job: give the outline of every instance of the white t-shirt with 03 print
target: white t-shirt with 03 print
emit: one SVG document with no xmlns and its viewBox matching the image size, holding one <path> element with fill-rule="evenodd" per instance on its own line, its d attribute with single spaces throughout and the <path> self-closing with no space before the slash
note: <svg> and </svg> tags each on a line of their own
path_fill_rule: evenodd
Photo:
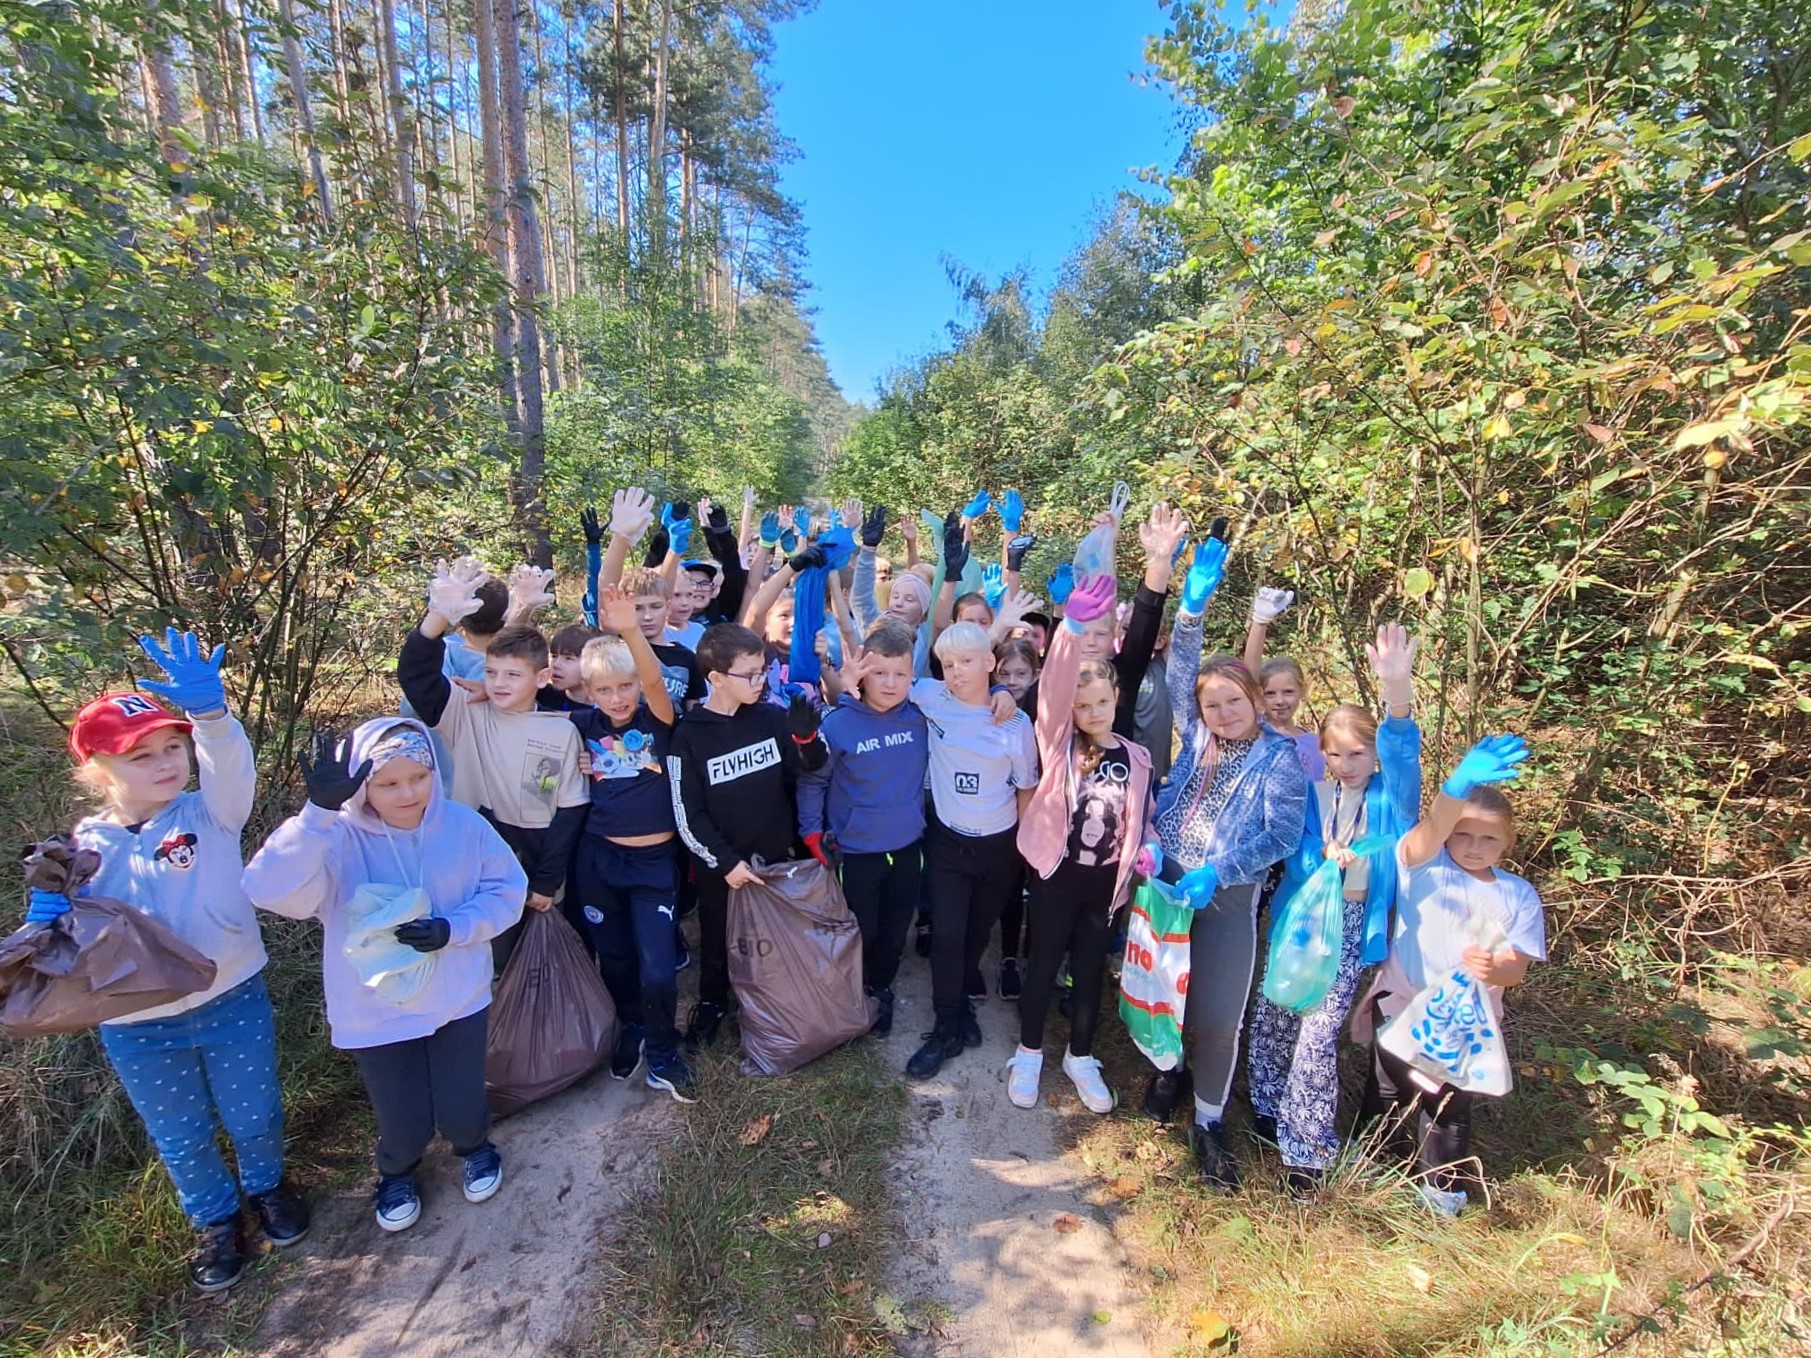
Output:
<svg viewBox="0 0 1811 1358">
<path fill-rule="evenodd" d="M 1036 788 L 1039 772 L 1034 726 L 1022 712 L 1015 711 L 1008 721 L 995 723 L 990 707 L 964 703 L 954 697 L 942 681 L 922 679 L 912 685 L 911 699 L 925 714 L 930 732 L 928 781 L 938 822 L 954 832 L 975 837 L 999 834 L 1015 827 L 1018 819 L 1016 792 Z"/>
</svg>

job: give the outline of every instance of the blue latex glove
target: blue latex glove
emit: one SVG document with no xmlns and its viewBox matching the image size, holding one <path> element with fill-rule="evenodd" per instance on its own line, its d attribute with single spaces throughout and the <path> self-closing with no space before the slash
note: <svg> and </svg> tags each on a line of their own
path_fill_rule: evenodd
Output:
<svg viewBox="0 0 1811 1358">
<path fill-rule="evenodd" d="M 65 894 L 34 887 L 30 889 L 29 902 L 25 918 L 25 923 L 50 923 L 69 911 L 72 907 L 72 900 Z"/>
<path fill-rule="evenodd" d="M 149 635 L 140 638 L 139 643 L 146 656 L 166 672 L 169 682 L 139 681 L 141 687 L 166 699 L 191 715 L 221 711 L 227 706 L 220 672 L 224 656 L 224 645 L 218 645 L 204 659 L 196 634 L 166 629 L 166 649 Z"/>
<path fill-rule="evenodd" d="M 997 561 L 989 564 L 983 569 L 982 592 L 990 610 L 997 610 L 1005 597 L 1006 585 L 1003 576 L 1003 568 Z"/>
<path fill-rule="evenodd" d="M 809 537 L 810 512 L 806 506 L 800 505 L 794 508 L 793 517 L 793 525 L 801 537 Z"/>
<path fill-rule="evenodd" d="M 1197 548 L 1181 590 L 1179 612 L 1193 616 L 1199 616 L 1224 578 L 1227 549 L 1226 543 L 1218 538 L 1210 538 Z"/>
<path fill-rule="evenodd" d="M 992 503 L 990 493 L 984 489 L 977 491 L 973 497 L 963 508 L 961 512 L 963 517 L 971 520 L 977 520 L 986 514 Z"/>
<path fill-rule="evenodd" d="M 771 552 L 780 545 L 781 529 L 778 513 L 774 511 L 769 511 L 761 517 L 759 532 L 759 541 L 761 546 Z"/>
<path fill-rule="evenodd" d="M 1047 589 L 1053 605 L 1059 606 L 1066 603 L 1074 588 L 1074 574 L 1072 562 L 1063 562 L 1047 581 Z"/>
<path fill-rule="evenodd" d="M 799 543 L 799 536 L 790 528 L 784 528 L 780 534 L 779 545 L 782 555 L 789 558 L 798 551 Z"/>
<path fill-rule="evenodd" d="M 1209 863 L 1182 876 L 1176 884 L 1174 894 L 1177 902 L 1197 911 L 1206 907 L 1210 902 L 1219 885 L 1217 870 Z"/>
<path fill-rule="evenodd" d="M 1520 736 L 1500 735 L 1483 738 L 1464 756 L 1454 771 L 1441 786 L 1442 793 L 1461 801 L 1480 785 L 1512 781 L 1519 775 L 1519 765 L 1529 756 L 1526 744 Z"/>
<path fill-rule="evenodd" d="M 1000 503 L 999 512 L 1006 534 L 1016 534 L 1020 531 L 1023 520 L 1025 508 L 1021 494 L 1015 489 L 1009 489 L 1004 494 Z"/>
<path fill-rule="evenodd" d="M 675 519 L 667 526 L 670 551 L 683 557 L 687 550 L 695 521 L 688 517 Z"/>
<path fill-rule="evenodd" d="M 830 529 L 838 529 L 844 527 L 844 520 L 841 511 L 833 508 L 828 513 L 828 524 Z"/>
</svg>

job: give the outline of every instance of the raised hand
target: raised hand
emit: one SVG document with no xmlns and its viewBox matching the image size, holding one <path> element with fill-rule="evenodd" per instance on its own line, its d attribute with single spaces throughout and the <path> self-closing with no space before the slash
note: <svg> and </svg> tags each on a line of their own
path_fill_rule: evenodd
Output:
<svg viewBox="0 0 1811 1358">
<path fill-rule="evenodd" d="M 1065 606 L 1074 588 L 1074 572 L 1072 563 L 1065 561 L 1059 565 L 1047 581 L 1047 590 L 1054 606 Z"/>
<path fill-rule="evenodd" d="M 587 545 L 598 545 L 602 543 L 603 529 L 595 507 L 588 506 L 581 511 L 579 517 L 581 526 Z"/>
<path fill-rule="evenodd" d="M 609 527 L 612 534 L 619 534 L 632 543 L 639 542 L 654 520 L 654 500 L 647 492 L 639 488 L 628 488 L 614 493 Z"/>
<path fill-rule="evenodd" d="M 959 581 L 969 557 L 962 511 L 952 510 L 946 517 L 942 525 L 944 580 L 949 581 Z"/>
<path fill-rule="evenodd" d="M 145 655 L 165 672 L 168 682 L 139 680 L 140 687 L 161 696 L 191 715 L 213 713 L 225 709 L 225 696 L 221 673 L 225 650 L 223 643 L 204 656 L 195 633 L 178 631 L 172 626 L 166 630 L 165 647 L 148 635 L 140 637 L 139 644 Z"/>
<path fill-rule="evenodd" d="M 439 562 L 428 592 L 428 609 L 443 619 L 451 628 L 482 606 L 476 592 L 491 578 L 472 557 L 460 557 L 449 566 L 445 561 Z"/>
<path fill-rule="evenodd" d="M 1029 553 L 1037 544 L 1039 540 L 1036 535 L 1027 533 L 1013 536 L 1007 544 L 1006 565 L 1008 570 L 1016 573 L 1022 571 L 1024 562 Z"/>
<path fill-rule="evenodd" d="M 742 502 L 745 508 L 752 508 L 756 501 L 756 488 L 751 483 L 742 488 Z"/>
<path fill-rule="evenodd" d="M 916 544 L 919 538 L 919 521 L 913 518 L 909 513 L 900 519 L 900 530 L 905 541 L 909 544 Z M 940 520 L 938 525 L 940 530 Z"/>
<path fill-rule="evenodd" d="M 541 607 L 553 604 L 556 599 L 551 587 L 555 577 L 554 570 L 538 568 L 529 564 L 521 564 L 512 569 L 507 581 L 509 594 L 508 611 L 510 617 L 524 620 Z"/>
<path fill-rule="evenodd" d="M 1015 489 L 1007 489 L 1000 502 L 999 511 L 1004 529 L 1008 534 L 1018 534 L 1023 522 L 1025 507 L 1023 499 L 1019 491 Z"/>
<path fill-rule="evenodd" d="M 827 556 L 822 545 L 810 544 L 787 558 L 787 563 L 795 573 L 801 573 L 806 570 L 827 565 Z"/>
<path fill-rule="evenodd" d="M 762 549 L 771 553 L 779 546 L 781 534 L 780 519 L 777 511 L 769 511 L 761 517 L 759 532 L 759 545 Z"/>
<path fill-rule="evenodd" d="M 1147 566 L 1162 564 L 1173 564 L 1177 553 L 1189 530 L 1189 524 L 1186 516 L 1166 502 L 1160 501 L 1153 505 L 1147 518 L 1138 528 L 1139 539 L 1145 553 Z"/>
<path fill-rule="evenodd" d="M 1418 648 L 1418 640 L 1410 637 L 1405 628 L 1398 624 L 1384 624 L 1378 628 L 1375 644 L 1366 644 L 1366 652 L 1389 707 L 1396 709 L 1408 708 L 1412 703 L 1413 691 L 1412 679 L 1414 663 Z"/>
<path fill-rule="evenodd" d="M 875 504 L 860 520 L 860 540 L 863 548 L 877 548 L 884 537 L 888 510 L 884 504 Z M 860 507 L 859 502 L 852 501 L 859 512 Z"/>
<path fill-rule="evenodd" d="M 850 497 L 843 501 L 840 511 L 842 524 L 846 526 L 853 525 L 860 525 L 864 520 L 862 503 L 858 498 Z"/>
<path fill-rule="evenodd" d="M 730 525 L 728 513 L 725 507 L 713 502 L 701 501 L 701 508 L 708 503 L 708 512 L 705 517 L 709 530 L 713 533 L 721 534 L 730 531 Z"/>
<path fill-rule="evenodd" d="M 1116 584 L 1113 576 L 1103 574 L 1084 578 L 1067 597 L 1065 609 L 1065 621 L 1079 628 L 1110 613 L 1116 604 Z"/>
<path fill-rule="evenodd" d="M 308 802 L 336 813 L 360 788 L 371 771 L 371 761 L 367 760 L 354 772 L 351 767 L 350 741 L 341 741 L 330 729 L 315 733 L 312 744 L 312 759 L 307 752 L 298 752 L 298 763 L 306 789 Z"/>
<path fill-rule="evenodd" d="M 1268 626 L 1273 623 L 1296 601 L 1295 591 L 1265 586 L 1258 589 L 1255 593 L 1251 609 L 1250 620 L 1253 625 Z"/>
<path fill-rule="evenodd" d="M 793 508 L 791 516 L 792 522 L 796 530 L 801 537 L 810 537 L 810 517 L 809 508 L 803 504 Z"/>
<path fill-rule="evenodd" d="M 1224 578 L 1227 553 L 1227 546 L 1223 538 L 1211 537 L 1196 548 L 1190 568 L 1185 578 L 1180 597 L 1179 613 L 1198 617 Z"/>
<path fill-rule="evenodd" d="M 1005 595 L 1006 587 L 1003 568 L 998 562 L 989 563 L 983 568 L 982 583 L 982 594 L 990 610 L 997 609 Z"/>
<path fill-rule="evenodd" d="M 1529 753 L 1522 737 L 1506 734 L 1482 738 L 1465 756 L 1440 788 L 1444 794 L 1457 800 L 1464 800 L 1477 786 L 1513 781 L 1519 776 L 1519 765 L 1527 759 Z"/>
<path fill-rule="evenodd" d="M 1036 610 L 1039 600 L 1033 595 L 1024 589 L 1014 589 L 1005 593 L 1001 601 L 995 608 L 995 622 L 996 634 L 1001 634 L 1018 625 L 1028 613 Z"/>
<path fill-rule="evenodd" d="M 625 638 L 639 631 L 633 597 L 626 594 L 618 585 L 605 585 L 600 593 L 598 607 L 599 625 Z"/>
<path fill-rule="evenodd" d="M 973 521 L 977 520 L 985 515 L 992 504 L 991 496 L 987 490 L 983 489 L 977 491 L 971 499 L 961 510 L 961 517 Z"/>
<path fill-rule="evenodd" d="M 1210 862 L 1180 877 L 1175 888 L 1175 900 L 1193 910 L 1199 911 L 1209 904 L 1218 888 L 1219 881 L 1217 871 Z"/>
<path fill-rule="evenodd" d="M 687 548 L 693 527 L 690 505 L 683 500 L 662 507 L 660 520 L 668 535 L 670 552 L 683 556 Z"/>
<path fill-rule="evenodd" d="M 786 715 L 789 733 L 794 742 L 803 745 L 808 744 L 817 737 L 820 723 L 819 714 L 809 698 L 802 693 L 794 693 L 790 700 Z"/>
</svg>

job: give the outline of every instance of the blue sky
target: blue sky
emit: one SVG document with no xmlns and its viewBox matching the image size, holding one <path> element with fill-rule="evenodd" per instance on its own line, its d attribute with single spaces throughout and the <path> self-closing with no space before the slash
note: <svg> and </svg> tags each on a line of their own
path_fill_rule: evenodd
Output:
<svg viewBox="0 0 1811 1358">
<path fill-rule="evenodd" d="M 804 208 L 816 328 L 833 375 L 849 399 L 872 401 L 876 383 L 889 368 L 941 345 L 957 305 L 942 262 L 946 255 L 992 278 L 1026 264 L 1039 288 L 1050 286 L 1063 259 L 1085 239 L 1096 212 L 1122 189 L 1137 187 L 1135 169 L 1172 166 L 1182 143 L 1172 102 L 1162 89 L 1138 84 L 1145 37 L 1162 28 L 1163 12 L 1155 0 L 820 0 L 816 11 L 776 29 L 777 123 L 802 153 L 783 173 L 783 188 Z"/>
</svg>

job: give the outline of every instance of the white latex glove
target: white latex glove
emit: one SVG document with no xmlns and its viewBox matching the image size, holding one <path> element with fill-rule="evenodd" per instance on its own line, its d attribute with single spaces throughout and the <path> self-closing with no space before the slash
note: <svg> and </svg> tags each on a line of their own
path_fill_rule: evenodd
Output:
<svg viewBox="0 0 1811 1358">
<path fill-rule="evenodd" d="M 539 608 L 556 602 L 551 589 L 555 572 L 523 563 L 512 570 L 508 579 L 509 601 L 509 614 L 513 617 L 526 618 Z"/>
<path fill-rule="evenodd" d="M 461 621 L 482 606 L 476 591 L 491 579 L 478 563 L 470 557 L 461 557 L 450 565 L 444 561 L 439 562 L 428 592 L 428 607 L 451 627 L 457 627 Z"/>
<path fill-rule="evenodd" d="M 1250 619 L 1253 624 L 1268 626 L 1276 621 L 1295 601 L 1295 591 L 1261 586 L 1255 594 L 1251 609 Z"/>
<path fill-rule="evenodd" d="M 638 488 L 629 488 L 615 493 L 612 500 L 610 532 L 623 535 L 630 543 L 638 543 L 653 521 L 655 501 L 647 492 Z"/>
</svg>

